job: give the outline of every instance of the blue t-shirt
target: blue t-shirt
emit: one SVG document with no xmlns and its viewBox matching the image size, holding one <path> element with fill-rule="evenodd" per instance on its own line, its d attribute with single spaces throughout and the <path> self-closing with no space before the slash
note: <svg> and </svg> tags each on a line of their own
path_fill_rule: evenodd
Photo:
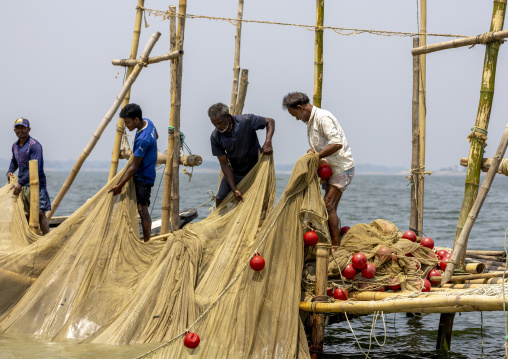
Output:
<svg viewBox="0 0 508 359">
<path fill-rule="evenodd" d="M 134 176 L 134 180 L 139 180 L 150 184 L 154 184 L 156 175 L 156 170 L 155 170 L 157 159 L 157 144 L 156 140 L 157 136 L 157 131 L 151 120 L 144 118 L 143 120 L 147 122 L 147 125 L 141 130 L 137 132 L 134 141 L 133 153 L 135 157 L 139 157 L 143 158 Z"/>
<path fill-rule="evenodd" d="M 12 157 L 8 172 L 14 173 L 19 168 L 18 181 L 21 186 L 29 186 L 29 160 L 38 160 L 39 178 L 39 185 L 41 189 L 46 187 L 46 177 L 44 171 L 44 166 L 42 146 L 38 141 L 31 137 L 30 136 L 23 146 L 19 147 L 19 140 L 12 144 Z"/>
<path fill-rule="evenodd" d="M 250 114 L 244 114 L 242 115 L 232 116 L 234 126 L 230 133 L 221 133 L 215 129 L 212 133 L 210 138 L 211 142 L 212 154 L 215 156 L 221 156 L 226 155 L 232 167 L 234 173 L 240 175 L 245 175 L 254 167 L 258 160 L 258 154 L 261 149 L 256 132 L 256 130 L 266 128 L 266 118 Z"/>
</svg>

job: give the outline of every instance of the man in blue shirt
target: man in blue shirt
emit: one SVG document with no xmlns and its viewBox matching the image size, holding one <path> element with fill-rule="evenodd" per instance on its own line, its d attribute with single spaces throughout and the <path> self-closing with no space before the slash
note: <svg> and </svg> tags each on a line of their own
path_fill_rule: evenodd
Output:
<svg viewBox="0 0 508 359">
<path fill-rule="evenodd" d="M 156 175 L 157 147 L 157 142 L 158 136 L 156 128 L 150 120 L 142 117 L 142 111 L 139 105 L 135 104 L 128 104 L 121 110 L 120 115 L 129 131 L 137 130 L 134 141 L 133 154 L 134 158 L 132 163 L 118 184 L 112 187 L 109 191 L 116 195 L 120 193 L 123 187 L 133 175 L 135 186 L 138 212 L 141 219 L 144 239 L 145 242 L 149 241 L 151 232 L 151 218 L 148 209 L 150 202 L 151 188 L 154 184 Z"/>
<path fill-rule="evenodd" d="M 29 166 L 29 160 L 38 160 L 39 178 L 39 193 L 40 197 L 39 204 L 39 225 L 43 235 L 49 233 L 49 225 L 46 217 L 45 212 L 51 210 L 51 205 L 48 193 L 46 187 L 46 177 L 44 171 L 43 151 L 40 143 L 29 135 L 31 129 L 29 120 L 21 117 L 15 120 L 14 127 L 14 131 L 18 139 L 12 146 L 12 157 L 7 175 L 8 181 L 17 169 L 19 169 L 18 178 L 18 182 L 12 186 L 15 196 L 22 192 L 22 198 L 24 206 L 25 214 L 29 220 L 30 207 Z"/>
<path fill-rule="evenodd" d="M 226 196 L 232 191 L 237 199 L 243 201 L 243 194 L 235 187 L 258 162 L 258 156 L 260 151 L 264 154 L 268 155 L 273 152 L 272 145 L 272 139 L 275 128 L 275 123 L 274 119 L 250 114 L 245 114 L 233 116 L 229 114 L 229 109 L 224 103 L 216 103 L 209 108 L 208 113 L 210 119 L 215 128 L 210 137 L 211 142 L 212 154 L 218 158 L 224 176 L 221 182 L 218 193 L 216 197 L 216 206 L 219 206 Z M 266 138 L 263 146 L 261 147 L 257 137 L 256 130 L 263 129 L 266 127 Z"/>
</svg>

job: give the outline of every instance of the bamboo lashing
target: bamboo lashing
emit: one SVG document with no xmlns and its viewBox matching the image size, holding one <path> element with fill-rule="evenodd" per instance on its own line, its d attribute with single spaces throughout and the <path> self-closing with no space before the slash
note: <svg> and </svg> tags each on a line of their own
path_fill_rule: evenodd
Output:
<svg viewBox="0 0 508 359">
<path fill-rule="evenodd" d="M 490 42 L 495 41 L 501 40 L 508 37 L 508 30 L 502 30 L 504 31 L 499 31 L 487 33 L 481 35 L 448 41 L 435 44 L 418 47 L 411 50 L 413 56 L 430 53 L 446 49 L 455 48 L 479 44 L 486 44 Z"/>
<path fill-rule="evenodd" d="M 37 234 L 39 230 L 39 210 L 40 206 L 39 202 L 40 198 L 39 191 L 39 177 L 38 160 L 29 160 L 29 177 L 30 199 L 29 224 L 29 227 L 32 232 Z"/>
<path fill-rule="evenodd" d="M 500 162 L 506 151 L 508 144 L 508 125 L 507 125 L 495 155 L 488 173 L 481 186 L 481 188 L 472 208 L 468 215 L 464 226 L 454 246 L 450 262 L 447 266 L 442 278 L 441 285 L 449 281 L 455 268 L 455 264 L 460 260 L 461 256 L 465 257 L 467 241 L 469 234 L 492 184 Z"/>
<path fill-rule="evenodd" d="M 314 69 L 314 80 L 313 101 L 313 105 L 317 107 L 321 107 L 322 95 L 323 69 L 323 36 L 324 14 L 324 0 L 316 0 L 316 16 L 315 39 Z"/>
<path fill-rule="evenodd" d="M 501 162 L 497 173 L 502 174 L 506 176 L 508 176 L 508 158 L 504 158 Z M 481 168 L 482 172 L 488 172 L 489 169 L 491 164 L 492 160 L 491 158 L 483 158 L 481 164 Z M 468 158 L 464 157 L 462 157 L 460 163 L 461 166 L 466 167 L 468 166 Z"/>
<path fill-rule="evenodd" d="M 97 129 L 75 164 L 69 176 L 55 198 L 52 204 L 52 210 L 47 215 L 48 220 L 50 219 L 58 207 L 62 199 L 72 184 L 82 165 L 93 149 L 101 136 L 104 130 L 109 123 L 120 106 L 128 91 L 140 73 L 143 67 L 139 62 L 135 67 L 131 74 L 127 79 L 111 107 Z M 158 32 L 152 35 L 145 48 L 140 58 L 140 62 L 145 62 L 154 46 L 161 34 Z"/>
<path fill-rule="evenodd" d="M 168 145 L 167 156 L 165 165 L 164 180 L 164 188 L 162 198 L 161 235 L 169 233 L 170 224 L 172 177 L 172 160 L 174 144 L 174 116 L 172 115 L 174 110 L 174 96 L 176 84 L 177 72 L 176 63 L 177 59 L 173 59 L 170 63 L 170 87 L 171 111 L 168 132 Z M 169 6 L 171 16 L 170 17 L 170 51 L 172 52 L 176 50 L 177 43 L 176 32 L 176 6 Z"/>
<path fill-rule="evenodd" d="M 238 10 L 236 26 L 235 43 L 235 51 L 233 71 L 233 82 L 231 95 L 230 108 L 230 114 L 234 115 L 241 114 L 236 111 L 236 106 L 239 88 L 240 64 L 240 55 L 241 35 L 243 12 L 244 0 L 239 0 L 238 6 Z"/>
<path fill-rule="evenodd" d="M 496 69 L 500 43 L 496 41 L 487 44 L 485 52 L 484 64 L 482 78 L 480 96 L 476 120 L 473 127 L 474 131 L 469 139 L 471 144 L 469 155 L 470 162 L 467 167 L 465 188 L 461 211 L 457 225 L 452 258 L 463 267 L 465 260 L 465 250 L 467 247 L 468 236 L 461 236 L 464 227 L 470 216 L 478 191 L 478 184 L 480 180 L 481 162 L 484 151 L 486 138 L 485 134 L 488 128 L 494 94 Z M 494 1 L 493 11 L 490 32 L 502 31 L 506 9 L 506 1 Z M 450 277 L 452 272 L 447 272 L 445 278 Z M 455 246 L 459 246 L 460 250 L 456 251 Z M 499 161 L 496 165 L 496 173 L 499 165 Z M 455 265 L 453 265 L 450 271 L 453 271 Z M 459 245 L 459 237 L 461 242 Z"/>
<path fill-rule="evenodd" d="M 175 51 L 154 57 L 149 58 L 146 62 L 147 64 L 148 65 L 164 61 L 173 59 L 179 57 L 183 55 L 184 51 L 180 49 Z M 137 62 L 135 59 L 114 59 L 113 61 L 112 59 L 112 64 L 116 66 L 135 66 Z"/>
<path fill-rule="evenodd" d="M 179 158 L 179 164 L 188 167 L 193 167 L 198 166 L 202 164 L 202 157 L 194 154 L 188 155 L 181 155 Z M 167 155 L 162 153 L 158 152 L 157 157 L 157 165 L 165 164 L 167 160 Z M 120 155 L 120 159 L 129 159 L 132 154 L 132 150 L 121 150 Z"/>
<path fill-rule="evenodd" d="M 128 78 L 136 65 L 136 61 L 139 43 L 141 29 L 142 17 L 143 13 L 142 9 L 144 5 L 144 0 L 138 0 L 133 37 L 131 48 L 130 59 L 135 62 L 127 68 L 126 78 Z M 112 179 L 117 174 L 119 159 L 119 153 L 123 136 L 125 132 L 124 118 L 119 118 L 117 124 L 110 168 L 110 171 L 108 181 Z M 129 104 L 130 100 L 130 88 L 124 98 L 122 104 L 122 108 Z"/>
</svg>

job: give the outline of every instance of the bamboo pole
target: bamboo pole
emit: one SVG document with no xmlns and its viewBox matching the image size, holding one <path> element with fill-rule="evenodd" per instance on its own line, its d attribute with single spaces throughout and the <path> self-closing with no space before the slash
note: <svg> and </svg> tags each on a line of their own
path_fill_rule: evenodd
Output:
<svg viewBox="0 0 508 359">
<path fill-rule="evenodd" d="M 503 251 L 494 251 L 476 250 L 466 250 L 466 255 L 481 255 L 494 256 L 498 256 L 505 257 L 506 253 Z"/>
<path fill-rule="evenodd" d="M 107 126 L 118 109 L 123 99 L 141 71 L 145 62 L 154 46 L 161 34 L 158 32 L 152 35 L 145 48 L 141 56 L 140 61 L 135 67 L 131 74 L 127 79 L 116 99 L 97 129 L 75 164 L 69 176 L 55 198 L 52 204 L 52 209 L 47 216 L 48 220 L 50 219 L 58 207 L 62 199 L 72 184 L 82 165 L 93 149 Z"/>
<path fill-rule="evenodd" d="M 179 158 L 179 164 L 188 167 L 193 167 L 198 166 L 202 164 L 202 157 L 194 154 L 188 155 L 181 155 Z M 157 156 L 157 160 L 156 164 L 158 165 L 165 164 L 167 160 L 167 155 L 162 153 L 158 152 Z M 121 150 L 120 155 L 120 159 L 129 159 L 132 155 L 132 150 Z"/>
<path fill-rule="evenodd" d="M 494 296 L 472 295 L 463 296 L 458 293 L 454 297 L 452 295 L 404 299 L 400 299 L 388 301 L 337 301 L 333 303 L 313 302 L 300 302 L 299 310 L 317 313 L 339 313 L 362 314 L 369 314 L 382 311 L 386 313 L 406 312 L 431 313 L 436 313 L 438 308 L 448 308 L 451 310 L 456 307 L 470 306 L 476 307 L 476 311 L 503 311 L 503 304 L 508 304 L 508 298 L 504 299 L 500 296 Z"/>
<path fill-rule="evenodd" d="M 441 288 L 452 289 L 471 289 L 476 288 L 483 287 L 486 285 L 484 284 L 452 284 L 449 283 L 442 285 Z"/>
<path fill-rule="evenodd" d="M 238 91 L 239 86 L 240 64 L 240 54 L 241 34 L 243 14 L 244 0 L 239 0 L 237 17 L 238 21 L 236 23 L 235 46 L 235 52 L 233 72 L 234 74 L 233 81 L 232 94 L 231 92 L 230 113 L 232 114 L 237 114 L 237 111 L 235 109 L 237 101 Z"/>
<path fill-rule="evenodd" d="M 237 115 L 242 114 L 246 96 L 248 84 L 248 70 L 246 69 L 242 69 L 241 74 L 241 79 L 237 99 L 234 110 L 235 112 L 232 114 Z"/>
<path fill-rule="evenodd" d="M 451 276 L 455 268 L 455 263 L 464 263 L 465 259 L 467 240 L 471 230 L 480 211 L 484 201 L 489 191 L 500 163 L 506 151 L 508 144 L 508 125 L 507 125 L 495 155 L 488 173 L 481 186 L 480 192 L 473 205 L 468 215 L 463 228 L 459 236 L 454 245 L 454 249 L 450 260 L 443 275 L 442 284 L 447 282 Z"/>
<path fill-rule="evenodd" d="M 506 263 L 501 261 L 492 261 L 488 260 L 490 261 L 483 261 L 483 263 L 486 267 L 487 268 L 491 266 L 497 267 L 504 266 L 505 266 Z"/>
<path fill-rule="evenodd" d="M 328 277 L 328 262 L 330 247 L 328 243 L 318 243 L 316 247 L 316 281 L 315 296 L 326 296 Z M 310 350 L 312 359 L 316 359 L 320 358 L 323 351 L 325 320 L 324 315 L 314 314 L 313 319 Z"/>
<path fill-rule="evenodd" d="M 480 255 L 469 255 L 467 254 L 465 255 L 473 259 L 482 260 L 500 261 L 503 261 L 504 259 L 504 258 L 496 256 Z"/>
<path fill-rule="evenodd" d="M 418 55 L 430 53 L 446 49 L 468 46 L 478 44 L 484 44 L 488 41 L 494 41 L 503 39 L 508 37 L 508 30 L 486 33 L 481 35 L 448 41 L 435 44 L 429 45 L 413 48 L 411 52 L 413 56 Z"/>
<path fill-rule="evenodd" d="M 321 107 L 322 97 L 323 68 L 323 36 L 324 14 L 324 0 L 316 0 L 316 17 L 315 40 L 315 51 L 314 74 L 314 82 L 313 101 L 313 105 L 317 107 Z"/>
<path fill-rule="evenodd" d="M 489 266 L 486 268 L 489 272 L 494 271 L 499 271 L 503 270 L 503 271 L 507 268 L 504 266 Z"/>
<path fill-rule="evenodd" d="M 40 206 L 39 202 L 40 198 L 39 191 L 39 177 L 38 160 L 29 160 L 29 177 L 30 199 L 29 224 L 29 227 L 32 232 L 38 234 L 39 228 L 39 210 Z"/>
<path fill-rule="evenodd" d="M 421 236 L 421 231 L 418 227 L 418 203 L 417 198 L 419 179 L 418 171 L 419 153 L 419 137 L 418 133 L 419 125 L 419 79 L 420 65 L 418 56 L 413 56 L 413 86 L 412 109 L 412 150 L 411 173 L 411 178 L 412 184 L 411 188 L 410 201 L 411 205 L 410 210 L 410 230 L 414 231 L 419 236 Z M 413 37 L 413 47 L 419 47 L 419 39 Z"/>
<path fill-rule="evenodd" d="M 497 173 L 502 174 L 506 176 L 508 176 L 508 169 L 507 171 L 508 163 L 508 158 L 506 158 L 502 160 Z M 488 172 L 489 169 L 491 164 L 492 160 L 491 158 L 483 158 L 481 162 L 481 171 L 484 172 Z M 468 158 L 464 157 L 462 157 L 460 163 L 461 166 L 466 167 L 468 166 Z"/>
<path fill-rule="evenodd" d="M 182 79 L 183 67 L 183 56 L 175 60 L 177 69 L 174 95 L 175 101 L 175 106 L 172 107 L 174 118 L 174 129 L 175 133 L 173 154 L 172 177 L 171 208 L 171 212 L 170 214 L 172 230 L 174 231 L 179 229 L 179 156 L 181 144 L 180 133 L 180 120 L 181 98 Z M 179 7 L 180 18 L 178 24 L 177 34 L 178 48 L 183 50 L 184 40 L 185 20 L 187 1 L 185 0 L 180 0 Z"/>
<path fill-rule="evenodd" d="M 460 281 L 478 279 L 490 278 L 501 277 L 503 276 L 503 272 L 490 272 L 486 273 L 471 274 L 465 275 L 457 275 L 451 276 L 450 281 Z M 433 276 L 429 278 L 432 281 L 440 281 L 442 280 L 442 276 Z"/>
<path fill-rule="evenodd" d="M 418 230 L 423 232 L 423 220 L 424 198 L 425 167 L 426 137 L 426 55 L 420 55 L 420 67 L 419 90 L 419 152 L 418 185 L 417 197 L 418 199 Z M 420 33 L 420 45 L 425 46 L 426 45 L 427 7 L 427 0 L 421 0 Z"/>
<path fill-rule="evenodd" d="M 488 43 L 486 47 L 480 97 L 477 116 L 474 129 L 470 138 L 471 143 L 469 156 L 470 162 L 467 169 L 465 188 L 463 201 L 460 216 L 458 221 L 454 245 L 454 260 L 463 266 L 465 259 L 465 250 L 467 247 L 467 236 L 461 238 L 461 244 L 459 244 L 459 238 L 475 201 L 478 190 L 478 185 L 480 177 L 481 163 L 492 106 L 494 92 L 497 61 L 500 45 L 500 41 Z M 502 30 L 505 16 L 506 6 L 506 0 L 500 1 L 495 0 L 491 24 L 490 31 L 494 32 Z M 455 250 L 456 246 L 460 246 L 460 250 Z M 450 273 L 445 276 L 450 276 Z"/>
<path fill-rule="evenodd" d="M 170 223 L 172 176 L 172 160 L 174 144 L 174 118 L 173 114 L 174 108 L 174 95 L 176 84 L 176 65 L 177 59 L 175 59 L 170 62 L 170 72 L 171 86 L 170 90 L 171 106 L 171 111 L 168 132 L 168 146 L 164 177 L 164 187 L 162 199 L 161 235 L 169 233 Z M 170 52 L 176 51 L 176 6 L 170 6 Z"/>
<path fill-rule="evenodd" d="M 475 284 L 499 284 L 503 283 L 503 279 L 502 276 L 497 277 L 491 278 L 479 279 L 465 280 L 464 283 Z M 505 277 L 504 282 L 508 281 Z"/>
<path fill-rule="evenodd" d="M 473 273 L 471 274 L 483 273 L 485 270 L 486 266 L 484 263 L 478 262 L 480 263 L 467 263 L 464 270 L 465 270 L 466 273 Z"/>
<path fill-rule="evenodd" d="M 119 118 L 116 130 L 115 138 L 108 181 L 112 179 L 116 175 L 119 161 L 119 155 L 122 139 L 125 130 L 124 119 Z M 133 38 L 131 48 L 130 59 L 134 61 L 137 57 L 141 28 L 144 0 L 138 0 L 138 4 L 136 8 L 136 14 Z M 130 87 L 123 100 L 122 108 L 130 102 Z M 133 64 L 127 68 L 126 79 L 130 76 L 136 64 Z"/>
<path fill-rule="evenodd" d="M 161 62 L 164 61 L 173 59 L 179 57 L 183 54 L 183 50 L 177 50 L 172 52 L 157 56 L 149 58 L 147 61 L 148 65 Z M 113 61 L 112 59 L 112 64 L 116 66 L 133 66 L 137 63 L 135 59 L 125 59 L 117 60 L 119 59 L 114 59 Z"/>
<path fill-rule="evenodd" d="M 455 315 L 455 311 L 448 312 L 441 312 L 440 320 L 438 329 L 438 333 L 436 346 L 436 350 L 442 350 L 449 351 L 451 346 L 451 339 L 454 319 Z"/>
</svg>

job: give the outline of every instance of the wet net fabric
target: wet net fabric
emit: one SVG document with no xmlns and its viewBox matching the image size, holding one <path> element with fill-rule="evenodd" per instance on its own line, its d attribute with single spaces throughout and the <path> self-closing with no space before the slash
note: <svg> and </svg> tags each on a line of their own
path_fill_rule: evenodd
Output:
<svg viewBox="0 0 508 359">
<path fill-rule="evenodd" d="M 272 156 L 262 156 L 256 166 L 238 186 L 244 195 L 245 202 L 238 202 L 231 193 L 217 209 L 201 222 L 188 224 L 182 229 L 171 234 L 166 241 L 140 242 L 134 188 L 129 182 L 118 197 L 106 192 L 121 177 L 125 169 L 56 229 L 42 238 L 32 234 L 23 216 L 21 202 L 4 187 L 0 193 L 0 208 L 5 212 L 0 225 L 0 287 L 10 289 L 0 294 L 0 332 L 11 333 L 36 334 L 51 340 L 74 340 L 105 344 L 124 344 L 140 342 L 158 342 L 162 345 L 145 356 L 156 358 L 195 357 L 254 358 L 276 357 L 281 358 L 309 357 L 307 342 L 299 314 L 304 253 L 303 232 L 312 227 L 319 233 L 321 241 L 328 241 L 327 216 L 316 172 L 319 160 L 317 154 L 307 154 L 297 162 L 284 192 L 275 206 L 275 176 Z M 197 349 L 191 350 L 182 345 L 186 330 L 197 333 L 202 341 Z M 250 269 L 249 262 L 254 253 L 259 253 L 266 261 L 264 269 L 258 272 Z"/>
</svg>

